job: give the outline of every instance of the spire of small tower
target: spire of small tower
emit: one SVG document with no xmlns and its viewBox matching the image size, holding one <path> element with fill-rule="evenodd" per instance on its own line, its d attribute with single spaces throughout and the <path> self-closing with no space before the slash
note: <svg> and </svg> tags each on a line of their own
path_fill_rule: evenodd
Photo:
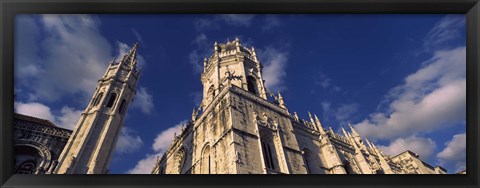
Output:
<svg viewBox="0 0 480 188">
<path fill-rule="evenodd" d="M 196 119 L 197 115 L 197 111 L 195 107 L 194 106 L 191 119 L 193 123 Z"/>
<path fill-rule="evenodd" d="M 370 148 L 374 149 L 373 148 L 373 146 L 370 141 L 366 138 L 365 139 L 365 140 L 367 144 L 369 147 Z"/>
<path fill-rule="evenodd" d="M 294 112 L 294 117 L 297 122 L 299 121 L 299 118 L 297 112 Z"/>
<path fill-rule="evenodd" d="M 316 125 L 316 124 L 310 112 L 308 110 L 308 115 L 311 123 L 313 124 L 311 125 Z"/>
<path fill-rule="evenodd" d="M 138 42 L 135 42 L 132 47 L 127 54 L 125 54 L 121 62 L 119 63 L 124 64 L 134 67 L 132 68 L 136 68 L 136 63 L 137 63 L 136 59 L 138 46 Z"/>
<path fill-rule="evenodd" d="M 325 134 L 325 132 L 319 119 L 315 114 L 314 116 L 316 121 L 317 127 L 317 128 L 321 134 Z"/>
<path fill-rule="evenodd" d="M 257 62 L 258 62 L 258 60 L 256 54 L 255 49 L 252 45 L 252 50 L 251 50 L 252 52 L 252 56 L 254 61 Z"/>
<path fill-rule="evenodd" d="M 216 40 L 214 43 L 214 53 L 217 54 L 218 50 L 218 44 Z"/>
<path fill-rule="evenodd" d="M 352 124 L 348 124 L 351 130 L 353 136 L 357 137 L 361 137 L 359 135 L 351 125 Z"/>
<path fill-rule="evenodd" d="M 330 126 L 329 128 L 329 132 L 333 135 L 334 135 L 334 132 L 332 128 Z"/>
<path fill-rule="evenodd" d="M 238 37 L 235 37 L 235 43 L 237 52 L 238 51 L 240 51 L 240 47 L 241 45 Z"/>
<path fill-rule="evenodd" d="M 341 127 L 342 131 L 346 138 L 350 138 L 348 136 L 348 134 L 343 127 Z"/>
<path fill-rule="evenodd" d="M 282 96 L 278 90 L 278 98 L 279 106 L 285 109 L 286 109 L 286 105 L 285 104 Z"/>
</svg>

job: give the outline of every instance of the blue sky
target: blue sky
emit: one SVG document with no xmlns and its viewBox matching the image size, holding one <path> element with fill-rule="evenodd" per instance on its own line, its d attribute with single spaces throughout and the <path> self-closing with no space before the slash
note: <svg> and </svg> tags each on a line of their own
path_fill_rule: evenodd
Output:
<svg viewBox="0 0 480 188">
<path fill-rule="evenodd" d="M 238 36 L 243 46 L 254 46 L 263 65 L 267 89 L 273 92 L 281 91 L 288 109 L 306 120 L 308 111 L 318 115 L 324 126 L 330 126 L 338 133 L 341 127 L 351 123 L 361 135 L 376 143 L 385 153 L 395 155 L 407 149 L 417 152 L 422 159 L 433 165 L 443 165 L 451 174 L 465 167 L 466 96 L 465 71 L 465 15 L 326 15 L 18 15 L 15 21 L 15 111 L 50 120 L 59 126 L 72 129 L 89 100 L 98 80 L 111 60 L 122 55 L 134 42 L 139 41 L 139 64 L 143 69 L 134 103 L 130 105 L 124 127 L 110 167 L 111 173 L 150 173 L 156 158 L 167 149 L 174 135 L 191 115 L 192 109 L 200 103 L 202 87 L 200 80 L 203 59 L 213 51 L 214 40 L 223 43 Z"/>
</svg>

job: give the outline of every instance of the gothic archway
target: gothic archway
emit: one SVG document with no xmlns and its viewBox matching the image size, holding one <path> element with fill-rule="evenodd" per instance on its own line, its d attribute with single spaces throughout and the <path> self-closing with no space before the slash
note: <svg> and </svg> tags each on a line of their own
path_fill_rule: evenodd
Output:
<svg viewBox="0 0 480 188">
<path fill-rule="evenodd" d="M 254 77 L 250 76 L 248 76 L 247 79 L 247 87 L 248 91 L 254 94 L 258 94 L 258 90 L 257 81 Z"/>
<path fill-rule="evenodd" d="M 210 146 L 207 144 L 204 148 L 202 153 L 200 167 L 200 173 L 203 174 L 211 174 L 212 157 L 211 156 Z"/>
<path fill-rule="evenodd" d="M 14 146 L 15 154 L 14 158 L 15 160 L 14 173 L 19 174 L 43 174 L 47 171 L 50 166 L 51 162 L 51 154 L 47 147 L 37 142 L 30 140 L 26 140 L 22 139 L 17 141 L 17 142 Z"/>
</svg>

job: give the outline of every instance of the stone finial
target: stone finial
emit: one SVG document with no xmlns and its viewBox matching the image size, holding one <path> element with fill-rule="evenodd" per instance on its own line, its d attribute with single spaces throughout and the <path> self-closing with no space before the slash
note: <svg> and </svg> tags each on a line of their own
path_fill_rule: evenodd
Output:
<svg viewBox="0 0 480 188">
<path fill-rule="evenodd" d="M 193 109 L 192 115 L 192 119 L 190 119 L 194 122 L 196 119 L 197 115 L 197 111 L 195 107 Z"/>
<path fill-rule="evenodd" d="M 285 104 L 282 96 L 278 90 L 278 95 L 277 99 L 278 97 L 279 106 L 285 109 L 286 109 L 286 105 Z"/>
<path fill-rule="evenodd" d="M 351 130 L 353 136 L 358 137 L 359 137 L 359 135 L 355 130 L 350 123 L 348 124 Z"/>
<path fill-rule="evenodd" d="M 325 132 L 321 123 L 319 119 L 315 113 L 314 115 L 318 131 L 322 134 L 325 134 Z"/>
<path fill-rule="evenodd" d="M 346 137 L 348 138 L 348 134 L 343 127 L 341 128 L 343 133 L 345 136 Z"/>
<path fill-rule="evenodd" d="M 373 149 L 373 146 L 370 141 L 366 138 L 365 139 L 365 140 L 368 146 Z"/>
<path fill-rule="evenodd" d="M 297 122 L 299 121 L 299 118 L 297 112 L 294 112 L 294 117 Z"/>
<path fill-rule="evenodd" d="M 329 131 L 333 136 L 334 132 L 333 129 L 330 127 L 329 126 Z"/>
</svg>

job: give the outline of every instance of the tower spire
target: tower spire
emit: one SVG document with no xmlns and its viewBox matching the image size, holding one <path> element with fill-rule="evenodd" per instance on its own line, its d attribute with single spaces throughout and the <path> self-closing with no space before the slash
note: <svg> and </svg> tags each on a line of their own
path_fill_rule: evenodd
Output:
<svg viewBox="0 0 480 188">
<path fill-rule="evenodd" d="M 106 71 L 105 75 L 100 79 L 89 104 L 81 115 L 73 132 L 58 159 L 58 165 L 55 167 L 54 174 L 104 174 L 108 172 L 108 167 L 113 155 L 114 149 L 123 125 L 128 105 L 132 100 L 136 92 L 135 90 L 138 79 L 139 72 L 136 71 L 136 53 L 138 46 L 136 42 L 130 50 L 118 64 L 110 64 Z"/>
<path fill-rule="evenodd" d="M 317 126 L 317 128 L 321 134 L 325 134 L 325 132 L 321 123 L 319 119 L 316 115 L 314 115 Z"/>
<path fill-rule="evenodd" d="M 285 109 L 286 109 L 286 106 L 283 99 L 282 94 L 281 96 L 280 91 L 278 91 L 278 98 L 279 106 Z"/>
<path fill-rule="evenodd" d="M 359 137 L 359 135 L 351 125 L 350 123 L 348 124 L 351 130 L 353 136 L 358 137 Z"/>
<path fill-rule="evenodd" d="M 315 121 L 314 121 L 312 116 L 310 112 L 308 111 L 309 118 L 313 126 L 314 125 L 316 124 Z"/>
</svg>

